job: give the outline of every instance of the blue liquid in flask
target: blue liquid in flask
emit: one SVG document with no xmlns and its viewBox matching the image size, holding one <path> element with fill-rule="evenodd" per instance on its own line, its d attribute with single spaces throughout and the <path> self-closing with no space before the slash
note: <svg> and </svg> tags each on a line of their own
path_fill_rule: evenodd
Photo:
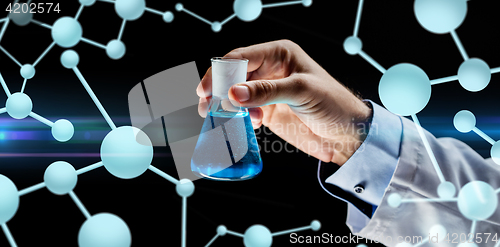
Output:
<svg viewBox="0 0 500 247">
<path fill-rule="evenodd" d="M 237 112 L 217 111 L 209 111 L 205 119 L 194 153 L 191 164 L 191 169 L 197 176 L 212 180 L 235 181 L 251 179 L 260 173 L 263 167 L 255 134 L 248 111 L 244 108 Z"/>
</svg>

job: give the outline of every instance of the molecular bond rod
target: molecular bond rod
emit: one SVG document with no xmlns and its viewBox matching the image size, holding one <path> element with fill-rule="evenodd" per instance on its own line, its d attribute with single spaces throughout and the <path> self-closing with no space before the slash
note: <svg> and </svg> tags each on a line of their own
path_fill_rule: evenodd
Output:
<svg viewBox="0 0 500 247">
<path fill-rule="evenodd" d="M 464 60 L 468 60 L 469 58 L 459 38 L 455 31 L 456 30 L 454 30 L 449 33 L 452 35 L 453 39 L 457 46 L 461 54 L 464 59 Z"/>
<path fill-rule="evenodd" d="M 106 50 L 106 46 L 102 44 L 96 42 L 86 38 L 82 37 L 81 40 L 82 41 L 89 44 L 105 50 Z"/>
<path fill-rule="evenodd" d="M 205 247 L 209 247 L 219 236 L 219 234 L 216 234 L 205 246 Z"/>
<path fill-rule="evenodd" d="M 421 198 L 419 199 L 403 199 L 402 198 L 401 203 L 410 203 L 427 202 L 455 202 L 459 199 L 455 198 L 444 199 L 440 198 Z"/>
<path fill-rule="evenodd" d="M 360 0 L 358 4 L 357 14 L 356 17 L 354 29 L 353 34 L 354 37 L 357 37 L 358 35 L 359 28 L 361 17 L 363 6 L 364 0 Z"/>
<path fill-rule="evenodd" d="M 284 2 L 276 3 L 266 4 L 262 5 L 262 8 L 266 8 L 277 7 L 285 6 L 289 5 L 300 4 L 303 2 L 301 1 L 290 1 L 288 2 Z"/>
<path fill-rule="evenodd" d="M 102 2 L 114 3 L 114 1 L 110 0 L 98 0 Z"/>
<path fill-rule="evenodd" d="M 38 58 L 33 64 L 33 66 L 36 66 L 41 60 L 54 46 L 56 44 L 54 40 L 46 49 Z"/>
<path fill-rule="evenodd" d="M 20 67 L 22 67 L 22 64 L 17 60 L 8 52 L 1 46 L 0 45 L 0 50 L 1 50 L 12 60 Z"/>
<path fill-rule="evenodd" d="M 151 13 L 152 13 L 162 16 L 163 14 L 163 13 L 157 10 L 147 7 L 146 6 L 145 10 Z"/>
<path fill-rule="evenodd" d="M 433 165 L 439 178 L 441 182 L 445 182 L 445 179 L 436 159 L 431 149 L 427 139 L 423 131 L 423 129 L 416 115 L 412 114 L 411 116 L 415 124 L 419 134 L 421 138 Z"/>
<path fill-rule="evenodd" d="M 498 68 L 494 68 L 490 70 L 491 73 L 494 74 L 492 73 L 496 73 L 500 72 L 500 67 L 496 67 Z"/>
<path fill-rule="evenodd" d="M 37 184 L 19 191 L 19 196 L 22 196 L 38 190 L 45 187 L 46 186 L 44 182 Z"/>
<path fill-rule="evenodd" d="M 492 145 L 495 144 L 495 141 L 490 137 L 478 128 L 476 127 L 475 126 L 472 130 L 481 137 Z"/>
<path fill-rule="evenodd" d="M 500 247 L 500 241 L 498 241 L 496 245 L 493 247 Z"/>
<path fill-rule="evenodd" d="M 1 73 L 0 74 L 0 82 L 7 96 L 10 97 L 11 95 L 10 91 Z"/>
<path fill-rule="evenodd" d="M 7 17 L 0 19 L 0 23 L 1 23 L 7 20 L 9 18 Z"/>
<path fill-rule="evenodd" d="M 102 161 L 96 163 L 85 167 L 77 170 L 76 173 L 78 175 L 91 171 L 102 166 L 103 166 L 103 165 Z"/>
<path fill-rule="evenodd" d="M 73 69 L 74 72 L 77 76 L 86 90 L 105 119 L 108 124 L 113 130 L 116 129 L 116 126 L 96 96 L 83 76 L 80 72 L 76 65 Z"/>
<path fill-rule="evenodd" d="M 227 230 L 227 232 L 228 234 L 243 238 L 244 238 L 244 235 L 233 231 Z"/>
<path fill-rule="evenodd" d="M 274 233 L 272 234 L 273 238 L 274 236 L 278 236 L 287 234 L 295 232 L 307 230 L 312 229 L 312 227 L 310 226 L 304 226 L 306 227 L 301 227 L 293 229 L 283 231 Z"/>
<path fill-rule="evenodd" d="M 0 109 L 0 114 L 2 114 L 8 111 L 6 109 L 5 107 Z"/>
<path fill-rule="evenodd" d="M 27 81 L 27 79 L 25 78 L 22 85 L 21 90 L 21 91 L 19 92 L 24 93 L 24 91 Z"/>
<path fill-rule="evenodd" d="M 386 71 L 387 70 L 383 67 L 372 58 L 363 51 L 361 50 L 359 53 L 360 56 L 368 62 L 382 73 L 385 73 Z"/>
<path fill-rule="evenodd" d="M 83 10 L 84 6 L 85 5 L 81 4 L 74 18 L 76 20 L 79 18 Z"/>
<path fill-rule="evenodd" d="M 48 120 L 45 118 L 33 112 L 30 112 L 29 115 L 30 116 L 35 119 L 49 126 L 50 127 L 52 127 L 54 123 L 49 120 Z"/>
<path fill-rule="evenodd" d="M 32 0 L 28 0 L 27 2 L 28 6 L 30 4 Z"/>
<path fill-rule="evenodd" d="M 0 32 L 0 41 L 1 41 L 4 34 L 6 30 L 8 24 L 10 20 L 8 17 L 3 19 L 5 20 L 5 21 Z"/>
<path fill-rule="evenodd" d="M 496 190 L 495 193 L 498 193 L 496 194 L 500 193 L 500 188 Z"/>
<path fill-rule="evenodd" d="M 151 165 L 147 168 L 150 170 L 164 178 L 176 185 L 179 184 L 179 181 L 162 171 L 155 167 Z"/>
<path fill-rule="evenodd" d="M 123 21 L 120 28 L 117 40 L 121 40 L 125 27 L 126 21 L 127 23 L 126 19 L 123 19 Z"/>
<path fill-rule="evenodd" d="M 44 182 L 41 183 L 37 184 L 19 191 L 19 195 L 22 196 L 27 194 L 38 190 L 47 186 L 45 184 Z M 102 161 L 96 163 L 80 169 L 76 171 L 76 174 L 79 175 L 103 166 L 103 165 Z"/>
<path fill-rule="evenodd" d="M 17 244 L 15 242 L 13 237 L 6 224 L 4 223 L 5 224 L 1 224 L 2 230 L 3 228 L 4 233 L 8 240 L 8 241 L 12 247 L 17 247 Z"/>
<path fill-rule="evenodd" d="M 182 237 L 182 247 L 186 247 L 186 228 L 187 223 L 186 219 L 187 209 L 187 198 L 188 197 L 184 196 L 182 198 L 182 219 L 181 223 L 182 233 L 181 239 Z"/>
<path fill-rule="evenodd" d="M 478 221 L 474 220 L 473 219 L 470 232 L 471 236 L 471 237 L 475 235 L 476 228 L 477 224 L 477 222 Z"/>
<path fill-rule="evenodd" d="M 458 76 L 456 75 L 452 76 L 450 76 L 437 79 L 432 80 L 430 81 L 431 85 L 434 85 L 447 82 L 458 80 Z"/>
<path fill-rule="evenodd" d="M 236 14 L 234 13 L 228 17 L 221 22 L 221 25 L 224 25 L 225 24 L 235 17 L 236 17 Z"/>
<path fill-rule="evenodd" d="M 183 7 L 180 11 L 186 12 L 188 14 L 208 24 L 208 25 L 212 25 L 212 22 L 211 22 L 204 18 L 188 10 Z"/>
<path fill-rule="evenodd" d="M 92 216 L 90 214 L 79 199 L 73 191 L 70 191 L 69 194 L 70 196 L 77 206 L 81 211 L 86 218 L 88 219 Z"/>
<path fill-rule="evenodd" d="M 38 25 L 48 29 L 50 29 L 53 27 L 49 25 L 33 19 L 32 18 L 31 22 Z"/>
</svg>

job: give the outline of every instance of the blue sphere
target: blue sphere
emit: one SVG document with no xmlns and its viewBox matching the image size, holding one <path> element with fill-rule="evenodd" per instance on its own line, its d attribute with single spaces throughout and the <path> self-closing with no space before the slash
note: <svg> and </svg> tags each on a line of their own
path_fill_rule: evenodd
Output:
<svg viewBox="0 0 500 247">
<path fill-rule="evenodd" d="M 14 216 L 18 209 L 19 203 L 19 194 L 16 186 L 10 179 L 5 176 L 0 174 L 0 224 L 3 224 L 7 222 Z"/>
<path fill-rule="evenodd" d="M 359 53 L 362 49 L 362 41 L 357 37 L 351 36 L 347 38 L 346 39 L 343 44 L 344 49 L 346 52 L 347 53 L 351 55 L 355 55 Z"/>
<path fill-rule="evenodd" d="M 53 136 L 57 141 L 61 142 L 65 142 L 71 139 L 74 133 L 74 128 L 71 122 L 65 119 L 60 119 L 55 122 L 52 127 L 51 131 Z"/>
<path fill-rule="evenodd" d="M 409 243 L 403 242 L 398 244 L 397 243 L 396 247 L 413 247 L 413 245 Z"/>
<path fill-rule="evenodd" d="M 146 8 L 146 5 L 145 0 L 116 0 L 115 5 L 115 10 L 119 16 L 123 19 L 130 21 L 135 20 L 142 16 Z"/>
<path fill-rule="evenodd" d="M 166 11 L 162 16 L 164 21 L 168 23 L 171 23 L 173 21 L 174 17 L 173 13 L 170 11 Z"/>
<path fill-rule="evenodd" d="M 445 227 L 439 224 L 437 224 L 433 226 L 429 229 L 429 236 L 433 236 L 431 237 L 437 236 L 437 241 L 439 242 L 443 241 L 446 237 L 447 233 L 447 231 Z"/>
<path fill-rule="evenodd" d="M 477 245 L 475 243 L 471 242 L 464 242 L 459 244 L 458 243 L 457 247 L 477 247 Z"/>
<path fill-rule="evenodd" d="M 178 2 L 175 6 L 175 8 L 177 11 L 181 11 L 185 8 L 183 8 L 183 4 L 179 3 Z"/>
<path fill-rule="evenodd" d="M 492 159 L 496 164 L 500 165 L 500 141 L 498 141 L 494 143 L 490 151 L 490 154 Z"/>
<path fill-rule="evenodd" d="M 26 64 L 22 66 L 20 70 L 21 76 L 25 79 L 30 79 L 34 77 L 35 73 L 35 69 L 33 65 L 30 64 Z"/>
<path fill-rule="evenodd" d="M 321 223 L 317 220 L 313 220 L 310 225 L 312 230 L 314 231 L 318 231 L 321 227 Z"/>
<path fill-rule="evenodd" d="M 302 0 L 302 2 L 303 6 L 308 7 L 312 5 L 312 0 Z"/>
<path fill-rule="evenodd" d="M 476 92 L 481 90 L 485 88 L 489 84 L 491 77 L 491 73 L 490 68 L 487 63 L 480 59 L 476 58 L 472 58 L 463 62 L 460 66 L 458 72 L 458 80 L 462 87 L 467 90 L 472 92 Z"/>
<path fill-rule="evenodd" d="M 420 25 L 430 32 L 440 34 L 448 33 L 459 27 L 464 20 L 467 12 L 467 0 L 415 0 L 414 5 L 414 13 Z"/>
<path fill-rule="evenodd" d="M 365 244 L 359 244 L 355 247 L 369 247 Z"/>
<path fill-rule="evenodd" d="M 48 190 L 57 195 L 63 195 L 67 194 L 72 191 L 75 187 L 77 183 L 77 175 L 76 171 L 72 165 L 66 162 L 62 161 L 57 161 L 48 166 L 44 174 L 44 182 Z"/>
<path fill-rule="evenodd" d="M 391 207 L 396 208 L 400 206 L 402 202 L 402 197 L 397 193 L 393 193 L 389 195 L 387 199 L 388 205 Z"/>
<path fill-rule="evenodd" d="M 125 53 L 126 49 L 126 48 L 123 42 L 119 40 L 112 40 L 107 44 L 106 48 L 106 52 L 109 57 L 116 60 L 122 58 Z"/>
<path fill-rule="evenodd" d="M 272 235 L 268 228 L 262 225 L 253 225 L 245 231 L 244 236 L 244 243 L 245 247 L 270 247 L 272 244 Z"/>
<path fill-rule="evenodd" d="M 80 230 L 78 236 L 78 241 L 79 247 L 127 247 L 131 246 L 132 236 L 131 238 L 131 233 L 127 225 L 122 219 L 115 215 L 107 213 L 101 213 L 93 216 L 85 221 Z"/>
<path fill-rule="evenodd" d="M 227 228 L 223 225 L 221 225 L 217 227 L 217 233 L 219 236 L 223 236 L 227 234 Z"/>
<path fill-rule="evenodd" d="M 82 28 L 79 22 L 75 19 L 71 17 L 61 17 L 53 24 L 51 32 L 52 37 L 55 42 L 60 46 L 66 48 L 72 47 L 76 45 L 80 41 L 82 37 Z"/>
<path fill-rule="evenodd" d="M 61 54 L 61 58 L 60 59 L 61 63 L 65 68 L 72 69 L 76 67 L 78 65 L 79 61 L 79 55 L 73 50 L 66 50 Z"/>
<path fill-rule="evenodd" d="M 428 77 L 424 71 L 415 65 L 406 63 L 402 63 L 393 66 L 386 71 L 382 77 L 379 84 L 379 96 L 384 106 L 391 112 L 404 116 L 415 114 L 422 110 L 426 106 L 430 99 L 431 93 L 431 85 Z"/>
<path fill-rule="evenodd" d="M 16 119 L 23 119 L 25 118 L 31 113 L 33 105 L 31 100 L 30 97 L 23 93 L 17 92 L 8 97 L 7 101 L 6 102 L 6 109 L 8 114 L 12 117 Z"/>
<path fill-rule="evenodd" d="M 454 116 L 453 123 L 456 129 L 461 132 L 464 133 L 470 132 L 475 126 L 476 124 L 476 119 L 473 113 L 467 110 L 461 110 Z"/>
<path fill-rule="evenodd" d="M 84 5 L 85 6 L 89 6 L 93 5 L 96 1 L 97 0 L 79 0 L 80 4 Z"/>
<path fill-rule="evenodd" d="M 32 13 L 29 11 L 25 13 L 21 12 L 18 13 L 12 12 L 8 15 L 8 18 L 17 25 L 20 26 L 24 26 L 28 24 L 32 21 L 33 17 L 33 13 Z"/>
<path fill-rule="evenodd" d="M 468 183 L 463 187 L 459 193 L 458 198 L 458 207 L 460 212 L 467 218 L 471 220 L 484 220 L 488 218 L 496 211 L 498 202 L 498 197 L 493 188 L 488 184 L 482 181 L 473 181 Z"/>
<path fill-rule="evenodd" d="M 443 199 L 449 199 L 453 198 L 456 193 L 456 189 L 454 185 L 450 182 L 446 181 L 440 184 L 437 189 L 438 196 Z"/>
<path fill-rule="evenodd" d="M 148 136 L 141 130 L 137 128 L 129 126 L 123 126 L 113 130 L 106 135 L 101 145 L 101 159 L 106 169 L 115 176 L 124 179 L 128 179 L 138 177 L 147 170 L 151 163 L 153 156 L 153 146 Z"/>
<path fill-rule="evenodd" d="M 177 185 L 176 186 L 176 190 L 179 196 L 184 197 L 188 197 L 192 195 L 194 191 L 195 188 L 194 185 L 191 180 L 187 179 L 181 179 Z"/>
<path fill-rule="evenodd" d="M 235 0 L 233 5 L 233 9 L 236 15 L 240 20 L 248 22 L 252 21 L 258 18 L 260 15 L 262 11 L 263 5 L 261 1 L 262 0 Z"/>
<path fill-rule="evenodd" d="M 211 27 L 213 32 L 219 32 L 221 30 L 222 26 L 223 25 L 219 22 L 216 21 L 212 23 Z"/>
</svg>

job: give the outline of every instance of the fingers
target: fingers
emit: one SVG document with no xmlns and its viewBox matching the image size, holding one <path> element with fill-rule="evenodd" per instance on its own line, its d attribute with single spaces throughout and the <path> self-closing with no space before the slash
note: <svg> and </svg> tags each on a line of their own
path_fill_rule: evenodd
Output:
<svg viewBox="0 0 500 247">
<path fill-rule="evenodd" d="M 226 54 L 224 57 L 237 58 L 244 58 L 249 60 L 247 71 L 247 80 L 272 79 L 282 78 L 288 76 L 293 70 L 298 68 L 294 58 L 301 50 L 299 46 L 292 42 L 287 40 L 279 40 L 236 49 Z M 212 73 L 211 68 L 209 68 L 197 88 L 197 93 L 199 97 L 207 97 L 211 96 L 212 84 Z"/>
<path fill-rule="evenodd" d="M 212 76 L 211 67 L 210 67 L 200 82 L 196 90 L 197 95 L 202 98 L 206 98 L 211 96 L 212 92 Z"/>
<path fill-rule="evenodd" d="M 211 97 L 206 98 L 204 97 L 200 97 L 199 101 L 198 110 L 199 115 L 204 118 L 207 116 L 208 109 L 211 98 Z"/>
<path fill-rule="evenodd" d="M 255 129 L 259 128 L 262 124 L 262 122 L 264 114 L 262 109 L 260 108 L 249 108 L 249 113 L 254 130 Z"/>
<path fill-rule="evenodd" d="M 273 80 L 265 80 L 249 81 L 245 83 L 240 83 L 233 86 L 229 89 L 229 99 L 236 101 L 243 107 L 251 108 L 263 106 L 271 104 L 282 103 L 293 105 L 301 105 L 310 95 L 308 95 L 308 87 L 305 79 L 302 75 L 294 74 L 285 78 Z"/>
</svg>

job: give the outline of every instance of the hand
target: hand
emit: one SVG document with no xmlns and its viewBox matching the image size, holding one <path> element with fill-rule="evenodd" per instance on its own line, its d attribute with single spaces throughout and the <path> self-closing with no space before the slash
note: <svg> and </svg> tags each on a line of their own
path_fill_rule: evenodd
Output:
<svg viewBox="0 0 500 247">
<path fill-rule="evenodd" d="M 366 125 L 371 117 L 371 109 L 363 102 L 331 76 L 311 58 L 296 44 L 287 40 L 280 40 L 236 49 L 228 53 L 224 57 L 239 58 L 245 58 L 249 60 L 247 78 L 247 82 L 236 84 L 230 88 L 228 94 L 230 99 L 236 101 L 243 107 L 249 108 L 251 118 L 254 128 L 258 128 L 262 125 L 266 126 L 277 135 L 304 152 L 326 162 L 333 162 L 339 165 L 343 165 L 359 147 L 366 136 L 368 129 Z M 201 116 L 206 116 L 207 104 L 211 97 L 212 83 L 211 69 L 208 70 L 197 88 L 197 93 L 200 98 L 199 111 Z"/>
</svg>

